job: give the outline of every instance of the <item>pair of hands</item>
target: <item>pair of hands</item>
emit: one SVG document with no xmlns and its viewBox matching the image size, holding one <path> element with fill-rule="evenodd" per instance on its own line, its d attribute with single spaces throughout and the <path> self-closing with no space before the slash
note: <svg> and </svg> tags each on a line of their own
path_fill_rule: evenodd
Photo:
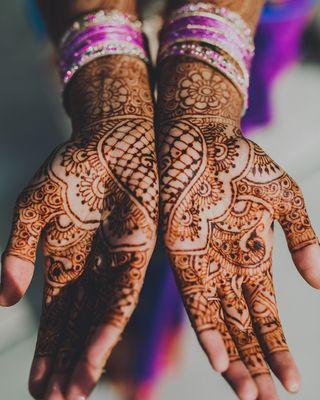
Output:
<svg viewBox="0 0 320 400">
<path fill-rule="evenodd" d="M 155 244 L 158 221 L 158 172 L 153 125 L 153 105 L 146 67 L 141 61 L 124 56 L 113 56 L 94 61 L 82 69 L 71 84 L 68 95 L 68 107 L 74 126 L 72 138 L 53 153 L 18 199 L 11 238 L 3 262 L 3 283 L 0 294 L 1 305 L 9 305 L 19 300 L 31 281 L 37 243 L 42 232 L 43 238 L 43 252 L 46 257 L 44 299 L 38 338 L 30 379 L 31 392 L 35 398 L 58 399 L 74 399 L 88 396 L 101 374 L 106 361 L 136 305 L 146 269 Z M 223 374 L 241 399 L 277 399 L 267 362 L 288 390 L 297 391 L 299 384 L 299 376 L 285 341 L 278 314 L 271 274 L 273 221 L 278 219 L 284 230 L 295 262 L 303 276 L 314 286 L 320 287 L 319 247 L 308 218 L 300 190 L 290 177 L 256 145 L 243 137 L 238 127 L 242 101 L 235 88 L 221 75 L 200 62 L 181 59 L 168 61 L 159 72 L 159 94 L 156 120 L 160 182 L 161 225 L 163 229 L 164 239 L 185 306 L 200 342 L 213 367 Z"/>
</svg>

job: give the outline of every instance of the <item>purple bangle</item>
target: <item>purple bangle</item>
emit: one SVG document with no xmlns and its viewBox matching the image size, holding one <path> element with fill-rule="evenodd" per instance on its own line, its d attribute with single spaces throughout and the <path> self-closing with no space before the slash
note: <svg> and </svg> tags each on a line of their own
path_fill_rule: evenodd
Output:
<svg viewBox="0 0 320 400">
<path fill-rule="evenodd" d="M 66 85 L 77 71 L 84 65 L 93 60 L 99 57 L 110 55 L 119 54 L 130 55 L 138 57 L 145 62 L 149 62 L 149 58 L 145 45 L 146 41 L 141 30 L 141 23 L 119 12 L 99 12 L 95 14 L 90 14 L 73 23 L 71 27 L 62 38 L 59 49 L 60 55 L 60 71 L 62 82 Z"/>
<path fill-rule="evenodd" d="M 212 4 L 199 2 L 195 4 L 187 4 L 174 11 L 171 15 L 171 17 L 167 24 L 168 25 L 173 21 L 185 15 L 189 16 L 198 15 L 207 15 L 211 16 L 212 14 L 220 16 L 224 19 L 229 22 L 246 36 L 250 40 L 252 36 L 251 30 L 243 20 L 238 14 L 224 7 L 218 7 Z"/>
<path fill-rule="evenodd" d="M 63 83 L 65 87 L 74 75 L 80 68 L 96 58 L 102 57 L 110 55 L 128 55 L 137 57 L 147 63 L 150 61 L 145 51 L 140 48 L 126 44 L 121 43 L 109 44 L 104 43 L 102 46 L 93 47 L 86 53 L 82 54 L 80 58 L 75 62 L 66 66 L 60 65 L 60 72 Z"/>
<path fill-rule="evenodd" d="M 122 45 L 125 44 L 132 47 L 133 48 L 141 49 L 141 46 L 136 44 L 132 41 L 127 40 L 120 40 L 123 38 L 118 38 L 118 39 L 114 37 L 111 41 L 102 40 L 96 41 L 91 42 L 93 43 L 87 44 L 85 45 L 72 55 L 67 58 L 66 59 L 63 55 L 62 60 L 63 60 L 60 65 L 63 67 L 70 65 L 70 64 L 79 63 L 83 55 L 88 53 L 91 49 L 96 48 L 100 48 L 105 47 L 105 43 L 106 44 Z"/>
<path fill-rule="evenodd" d="M 227 36 L 214 32 L 208 32 L 204 26 L 202 29 L 191 29 L 185 28 L 179 31 L 174 31 L 169 34 L 164 41 L 161 46 L 165 48 L 167 46 L 174 42 L 180 41 L 189 41 L 189 40 L 207 43 L 210 45 L 221 48 L 226 52 L 238 59 L 243 60 L 246 66 L 250 67 L 251 57 L 244 53 L 240 47 L 236 44 L 229 41 Z"/>
<path fill-rule="evenodd" d="M 214 28 L 221 32 L 225 32 L 232 40 L 242 44 L 243 47 L 253 48 L 253 47 L 249 40 L 247 43 L 247 38 L 242 35 L 241 34 L 238 29 L 236 29 L 231 25 L 226 26 L 226 23 L 223 22 L 214 18 L 200 15 L 194 15 L 189 17 L 185 16 L 174 21 L 173 20 L 171 24 L 166 26 L 166 31 L 162 32 L 165 39 L 166 35 L 166 32 L 176 31 L 181 28 L 186 27 L 194 25 L 205 26 L 209 28 Z M 244 39 L 247 46 L 243 43 Z"/>
<path fill-rule="evenodd" d="M 118 26 L 123 25 L 129 26 L 136 31 L 141 32 L 142 23 L 134 17 L 116 10 L 108 11 L 101 10 L 96 13 L 92 14 L 88 14 L 83 16 L 74 22 L 61 38 L 60 43 L 60 47 L 64 47 L 66 42 L 68 42 L 75 36 L 87 28 L 103 24 L 108 25 L 113 24 Z"/>
<path fill-rule="evenodd" d="M 78 47 L 71 47 L 66 50 L 68 51 L 63 52 L 63 58 L 67 61 L 72 57 L 77 57 L 79 53 L 83 52 L 86 48 L 101 42 L 103 41 L 114 42 L 125 42 L 132 43 L 141 48 L 144 44 L 142 36 L 138 39 L 135 38 L 126 34 L 117 34 L 99 33 L 88 37 L 84 37 L 82 42 L 78 42 Z"/>
<path fill-rule="evenodd" d="M 113 24 L 114 25 L 105 25 L 89 26 L 86 30 L 81 32 L 77 35 L 72 38 L 68 41 L 68 52 L 71 52 L 77 49 L 79 43 L 82 43 L 85 38 L 88 38 L 95 34 L 103 33 L 108 34 L 106 33 L 113 34 L 118 33 L 132 37 L 134 37 L 138 39 L 141 38 L 141 32 L 139 32 L 126 25 L 117 25 Z"/>
<path fill-rule="evenodd" d="M 249 71 L 254 51 L 250 30 L 240 16 L 226 9 L 213 6 L 206 3 L 198 3 L 184 6 L 174 12 L 170 20 L 165 25 L 160 35 L 160 46 L 158 58 L 158 62 L 162 62 L 166 58 L 170 56 L 187 55 L 200 60 L 210 65 L 225 75 L 234 84 L 241 94 L 244 100 L 244 110 L 246 109 L 248 101 Z"/>
</svg>

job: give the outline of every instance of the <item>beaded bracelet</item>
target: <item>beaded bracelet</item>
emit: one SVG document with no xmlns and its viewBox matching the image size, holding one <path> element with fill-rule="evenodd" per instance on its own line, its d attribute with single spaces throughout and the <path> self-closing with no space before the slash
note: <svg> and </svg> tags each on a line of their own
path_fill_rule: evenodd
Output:
<svg viewBox="0 0 320 400">
<path fill-rule="evenodd" d="M 142 32 L 142 26 L 141 22 L 129 15 L 116 11 L 107 12 L 105 11 L 100 11 L 94 14 L 89 14 L 74 22 L 62 38 L 59 45 L 60 61 L 59 65 L 61 78 L 65 87 L 74 75 L 82 66 L 95 59 L 103 56 L 119 54 L 136 56 L 145 62 L 149 63 L 149 57 L 146 48 L 146 39 Z"/>
<path fill-rule="evenodd" d="M 249 28 L 239 15 L 225 8 L 219 8 L 207 3 L 198 3 L 196 4 L 188 4 L 174 11 L 167 23 L 165 25 L 160 35 L 160 47 L 158 55 L 158 63 L 160 63 L 169 56 L 186 55 L 202 61 L 213 67 L 225 75 L 235 86 L 239 91 L 242 96 L 244 101 L 243 112 L 244 114 L 248 104 L 249 70 L 254 52 L 254 47 L 251 32 Z"/>
</svg>

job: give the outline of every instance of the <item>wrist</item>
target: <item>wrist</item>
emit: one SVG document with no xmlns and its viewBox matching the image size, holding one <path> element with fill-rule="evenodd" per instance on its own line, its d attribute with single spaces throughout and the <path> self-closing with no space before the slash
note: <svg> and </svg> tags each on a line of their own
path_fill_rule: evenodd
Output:
<svg viewBox="0 0 320 400">
<path fill-rule="evenodd" d="M 243 100 L 240 93 L 232 83 L 220 72 L 202 62 L 186 57 L 171 57 L 164 61 L 159 69 L 158 92 L 158 118 L 159 120 L 185 117 L 189 115 L 203 116 L 210 117 L 210 121 L 224 121 L 233 125 L 240 127 Z"/>
<path fill-rule="evenodd" d="M 74 132 L 107 119 L 113 118 L 130 117 L 139 117 L 153 118 L 153 100 L 149 83 L 148 69 L 146 64 L 138 58 L 125 55 L 111 55 L 98 58 L 82 67 L 74 77 L 68 86 L 64 97 L 65 107 L 71 119 Z"/>
</svg>

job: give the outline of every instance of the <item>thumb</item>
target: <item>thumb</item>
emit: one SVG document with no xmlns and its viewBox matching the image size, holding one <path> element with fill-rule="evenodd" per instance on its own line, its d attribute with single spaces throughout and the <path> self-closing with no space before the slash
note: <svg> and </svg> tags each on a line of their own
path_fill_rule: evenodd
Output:
<svg viewBox="0 0 320 400">
<path fill-rule="evenodd" d="M 30 261 L 24 260 L 12 255 L 8 255 L 3 258 L 1 273 L 0 300 L 0 306 L 11 306 L 15 304 L 22 298 L 30 284 L 33 274 L 34 268 L 34 264 Z"/>
<path fill-rule="evenodd" d="M 9 242 L 5 251 L 2 257 L 1 280 L 0 291 L 0 306 L 10 306 L 18 302 L 25 293 L 32 279 L 37 246 L 41 232 L 45 224 L 43 220 L 33 206 L 27 191 L 25 191 L 19 197 L 16 205 L 13 223 Z"/>
<path fill-rule="evenodd" d="M 320 289 L 320 246 L 317 244 L 311 244 L 301 249 L 297 250 L 292 253 L 292 258 L 299 272 L 304 279 L 312 286 L 317 289 Z"/>
<path fill-rule="evenodd" d="M 320 289 L 320 249 L 318 240 L 312 226 L 306 209 L 305 204 L 301 190 L 291 178 L 287 177 L 285 180 L 286 183 L 278 210 L 278 220 L 282 227 L 286 237 L 289 249 L 292 255 L 292 258 L 301 276 L 312 286 Z"/>
</svg>

